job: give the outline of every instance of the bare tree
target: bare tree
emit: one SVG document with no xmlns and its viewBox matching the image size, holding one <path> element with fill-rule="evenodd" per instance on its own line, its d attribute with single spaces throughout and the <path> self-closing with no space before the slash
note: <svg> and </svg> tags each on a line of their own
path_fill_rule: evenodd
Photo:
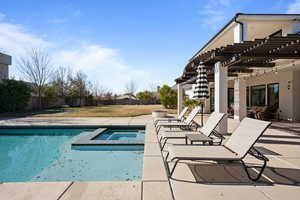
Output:
<svg viewBox="0 0 300 200">
<path fill-rule="evenodd" d="M 79 101 L 81 107 L 82 105 L 82 99 L 86 96 L 87 90 L 87 75 L 84 73 L 80 71 L 78 71 L 75 76 L 75 83 L 79 91 Z"/>
<path fill-rule="evenodd" d="M 61 66 L 59 68 L 55 70 L 55 73 L 53 73 L 53 82 L 57 87 L 58 92 L 59 96 L 64 98 L 68 88 L 68 77 L 71 72 L 70 68 L 65 67 Z"/>
<path fill-rule="evenodd" d="M 137 89 L 137 84 L 132 80 L 128 81 L 125 85 L 125 91 L 127 94 L 134 95 L 136 92 L 138 88 Z"/>
<path fill-rule="evenodd" d="M 37 48 L 34 48 L 29 51 L 28 51 L 26 56 L 23 56 L 19 58 L 17 62 L 18 68 L 19 70 L 26 80 L 32 83 L 34 88 L 37 93 L 39 101 L 39 108 L 43 107 L 42 106 L 42 95 L 43 89 L 45 85 L 50 78 L 51 74 L 53 70 L 53 66 L 51 64 L 51 60 L 49 56 L 46 52 L 42 50 Z"/>
</svg>

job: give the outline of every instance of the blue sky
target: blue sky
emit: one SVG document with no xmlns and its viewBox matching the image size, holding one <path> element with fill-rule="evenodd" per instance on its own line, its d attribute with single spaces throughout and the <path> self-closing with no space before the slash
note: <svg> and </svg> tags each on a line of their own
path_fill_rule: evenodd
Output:
<svg viewBox="0 0 300 200">
<path fill-rule="evenodd" d="M 24 49 L 35 47 L 44 48 L 51 53 L 54 66 L 62 65 L 71 67 L 74 71 L 81 70 L 85 72 L 91 81 L 96 81 L 104 87 L 109 88 L 117 93 L 122 93 L 124 89 L 124 84 L 130 80 L 137 82 L 139 90 L 148 89 L 154 85 L 169 84 L 174 84 L 174 79 L 180 75 L 189 58 L 199 49 L 238 12 L 251 13 L 300 13 L 300 0 L 266 0 L 262 1 L 240 0 L 150 0 L 146 1 L 138 0 L 113 0 L 109 1 L 91 0 L 87 1 L 73 0 L 54 0 L 50 1 L 10 0 L 1 3 L 0 14 L 0 49 L 12 55 L 14 60 L 24 53 Z M 16 67 L 14 64 L 11 68 L 12 75 L 17 77 Z"/>
</svg>

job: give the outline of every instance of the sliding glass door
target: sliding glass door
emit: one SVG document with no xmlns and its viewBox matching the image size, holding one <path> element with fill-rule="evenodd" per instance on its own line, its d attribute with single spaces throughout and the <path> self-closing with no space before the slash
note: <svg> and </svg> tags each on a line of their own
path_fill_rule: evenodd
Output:
<svg viewBox="0 0 300 200">
<path fill-rule="evenodd" d="M 254 106 L 265 106 L 266 104 L 266 86 L 264 85 L 259 85 L 257 86 L 252 86 L 251 89 L 251 105 Z"/>
</svg>

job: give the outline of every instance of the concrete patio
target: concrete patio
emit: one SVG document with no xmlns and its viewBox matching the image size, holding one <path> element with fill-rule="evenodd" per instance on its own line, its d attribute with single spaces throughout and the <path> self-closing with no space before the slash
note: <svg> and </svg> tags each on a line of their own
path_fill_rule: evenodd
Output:
<svg viewBox="0 0 300 200">
<path fill-rule="evenodd" d="M 146 124 L 143 177 L 141 181 L 131 182 L 55 182 L 33 183 L 4 183 L 0 184 L 0 193 L 1 199 L 142 199 L 146 200 L 151 199 L 175 199 L 183 200 L 187 199 L 191 200 L 196 199 L 260 199 L 264 200 L 291 199 L 299 199 L 300 193 L 300 136 L 279 130 L 269 129 L 263 136 L 256 145 L 270 160 L 262 178 L 259 182 L 250 182 L 241 166 L 236 164 L 226 165 L 222 165 L 211 162 L 183 162 L 179 163 L 174 174 L 172 179 L 168 179 L 166 170 L 162 155 L 165 155 L 165 151 L 161 152 L 159 146 L 158 139 L 154 129 L 151 116 L 139 116 L 141 117 L 123 118 L 25 118 L 0 120 L 0 125 L 73 125 L 118 124 Z M 239 123 L 237 120 L 228 119 L 229 132 L 233 131 Z M 183 143 L 185 140 L 169 140 L 169 143 Z M 257 162 L 253 158 L 247 157 L 246 162 Z"/>
</svg>

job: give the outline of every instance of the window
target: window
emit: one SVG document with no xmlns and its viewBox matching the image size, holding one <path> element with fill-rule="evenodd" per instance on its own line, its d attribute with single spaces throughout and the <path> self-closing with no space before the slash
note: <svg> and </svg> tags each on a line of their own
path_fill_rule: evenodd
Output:
<svg viewBox="0 0 300 200">
<path fill-rule="evenodd" d="M 267 87 L 268 96 L 267 100 L 268 102 L 268 106 L 272 106 L 272 107 L 277 109 L 279 106 L 279 84 L 277 83 L 273 83 L 275 84 L 268 84 Z"/>
<path fill-rule="evenodd" d="M 246 89 L 246 106 L 249 107 L 250 107 L 250 90 L 248 86 Z"/>
<path fill-rule="evenodd" d="M 228 88 L 228 108 L 233 108 L 234 104 L 234 88 Z"/>
<path fill-rule="evenodd" d="M 266 94 L 266 86 L 264 85 L 260 85 L 256 86 L 252 86 L 251 89 L 251 106 L 265 106 Z"/>
<path fill-rule="evenodd" d="M 210 111 L 213 112 L 214 112 L 214 88 L 210 88 Z"/>
</svg>

